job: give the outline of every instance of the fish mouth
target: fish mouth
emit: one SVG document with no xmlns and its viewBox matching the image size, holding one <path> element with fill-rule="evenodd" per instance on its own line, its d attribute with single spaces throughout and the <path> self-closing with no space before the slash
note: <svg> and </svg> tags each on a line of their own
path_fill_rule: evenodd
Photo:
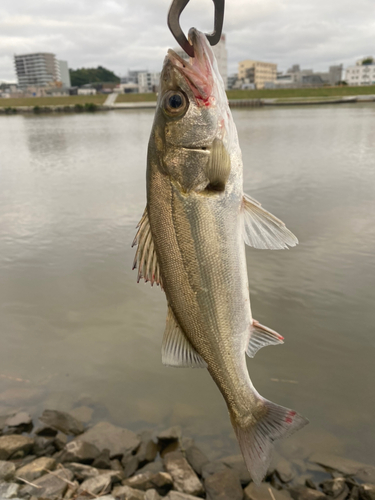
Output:
<svg viewBox="0 0 375 500">
<path fill-rule="evenodd" d="M 213 53 L 208 41 L 204 34 L 193 28 L 189 32 L 189 40 L 193 45 L 195 57 L 191 58 L 187 61 L 183 59 L 171 49 L 168 50 L 167 59 L 172 65 L 176 69 L 182 74 L 189 86 L 198 104 L 204 106 L 209 106 L 215 103 L 215 99 L 213 95 L 214 86 L 213 67 Z"/>
</svg>

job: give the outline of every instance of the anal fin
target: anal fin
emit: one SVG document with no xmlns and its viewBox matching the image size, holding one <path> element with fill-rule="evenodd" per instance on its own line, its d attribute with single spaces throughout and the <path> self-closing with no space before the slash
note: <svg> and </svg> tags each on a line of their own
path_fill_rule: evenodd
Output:
<svg viewBox="0 0 375 500">
<path fill-rule="evenodd" d="M 243 236 L 246 244 L 255 248 L 262 249 L 285 249 L 298 245 L 298 240 L 294 234 L 288 229 L 282 221 L 261 207 L 261 204 L 249 196 L 244 193 L 242 206 L 243 226 Z"/>
<path fill-rule="evenodd" d="M 206 368 L 207 364 L 195 350 L 181 329 L 176 320 L 170 306 L 168 306 L 168 312 L 165 330 L 162 345 L 162 362 L 165 366 L 176 367 Z"/>
<path fill-rule="evenodd" d="M 275 331 L 261 324 L 258 321 L 254 320 L 251 326 L 251 334 L 249 343 L 246 352 L 249 357 L 253 358 L 260 348 L 270 345 L 284 344 L 284 338 L 279 334 Z"/>
</svg>

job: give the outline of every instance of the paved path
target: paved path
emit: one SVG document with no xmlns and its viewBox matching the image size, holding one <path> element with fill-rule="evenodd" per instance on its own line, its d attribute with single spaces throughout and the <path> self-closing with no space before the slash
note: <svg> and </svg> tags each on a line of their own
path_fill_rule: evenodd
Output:
<svg viewBox="0 0 375 500">
<path fill-rule="evenodd" d="M 117 98 L 118 94 L 116 93 L 112 93 L 110 94 L 109 94 L 104 104 L 106 106 L 112 107 L 114 104 Z"/>
</svg>

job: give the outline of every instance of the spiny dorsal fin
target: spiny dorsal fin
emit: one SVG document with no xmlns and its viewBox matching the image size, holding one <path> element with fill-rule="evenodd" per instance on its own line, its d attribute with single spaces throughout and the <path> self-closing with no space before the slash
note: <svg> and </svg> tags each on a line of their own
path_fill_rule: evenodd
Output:
<svg viewBox="0 0 375 500">
<path fill-rule="evenodd" d="M 292 232 L 288 230 L 283 222 L 269 212 L 263 209 L 259 203 L 244 193 L 242 208 L 243 220 L 244 240 L 247 245 L 260 249 L 286 249 L 295 246 L 299 241 Z"/>
<path fill-rule="evenodd" d="M 147 282 L 149 281 L 153 286 L 154 282 L 162 287 L 161 275 L 153 240 L 150 227 L 147 208 L 147 205 L 141 219 L 137 226 L 138 230 L 132 244 L 132 247 L 137 245 L 137 248 L 133 264 L 133 269 L 138 268 L 137 282 L 143 279 Z"/>
<path fill-rule="evenodd" d="M 270 345 L 284 344 L 283 343 L 284 338 L 279 334 L 275 331 L 261 324 L 257 321 L 253 319 L 253 323 L 251 327 L 251 334 L 249 343 L 246 352 L 249 357 L 253 358 L 260 348 Z"/>
<path fill-rule="evenodd" d="M 167 366 L 174 367 L 183 367 L 206 368 L 207 364 L 195 350 L 182 331 L 175 318 L 170 306 L 168 306 L 168 311 L 165 330 L 162 345 L 162 363 Z"/>
</svg>

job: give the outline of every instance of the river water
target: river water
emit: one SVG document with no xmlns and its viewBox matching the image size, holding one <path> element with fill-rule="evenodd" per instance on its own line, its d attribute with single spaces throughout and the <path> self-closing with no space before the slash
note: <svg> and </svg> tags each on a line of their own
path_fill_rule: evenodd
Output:
<svg viewBox="0 0 375 500">
<path fill-rule="evenodd" d="M 131 271 L 134 250 L 130 247 L 137 223 L 145 206 L 146 149 L 154 112 L 147 110 L 52 116 L 0 116 L 0 414 L 12 408 L 27 408 L 37 417 L 45 407 L 66 410 L 85 404 L 94 409 L 94 421 L 104 419 L 137 431 L 147 428 L 159 429 L 178 424 L 187 436 L 193 436 L 212 458 L 238 450 L 223 399 L 206 371 L 162 367 L 160 349 L 166 314 L 166 300 L 159 288 L 136 282 L 136 273 Z M 375 464 L 375 346 L 374 327 L 375 269 L 375 105 L 350 104 L 337 106 L 290 107 L 234 110 L 244 161 L 244 190 L 287 223 L 300 240 L 299 246 L 288 251 L 246 250 L 253 312 L 256 319 L 283 334 L 285 345 L 263 349 L 247 364 L 256 389 L 268 399 L 297 410 L 310 419 L 310 425 L 278 446 L 283 454 L 305 455 L 312 451 L 328 451 L 369 463 Z"/>
</svg>

